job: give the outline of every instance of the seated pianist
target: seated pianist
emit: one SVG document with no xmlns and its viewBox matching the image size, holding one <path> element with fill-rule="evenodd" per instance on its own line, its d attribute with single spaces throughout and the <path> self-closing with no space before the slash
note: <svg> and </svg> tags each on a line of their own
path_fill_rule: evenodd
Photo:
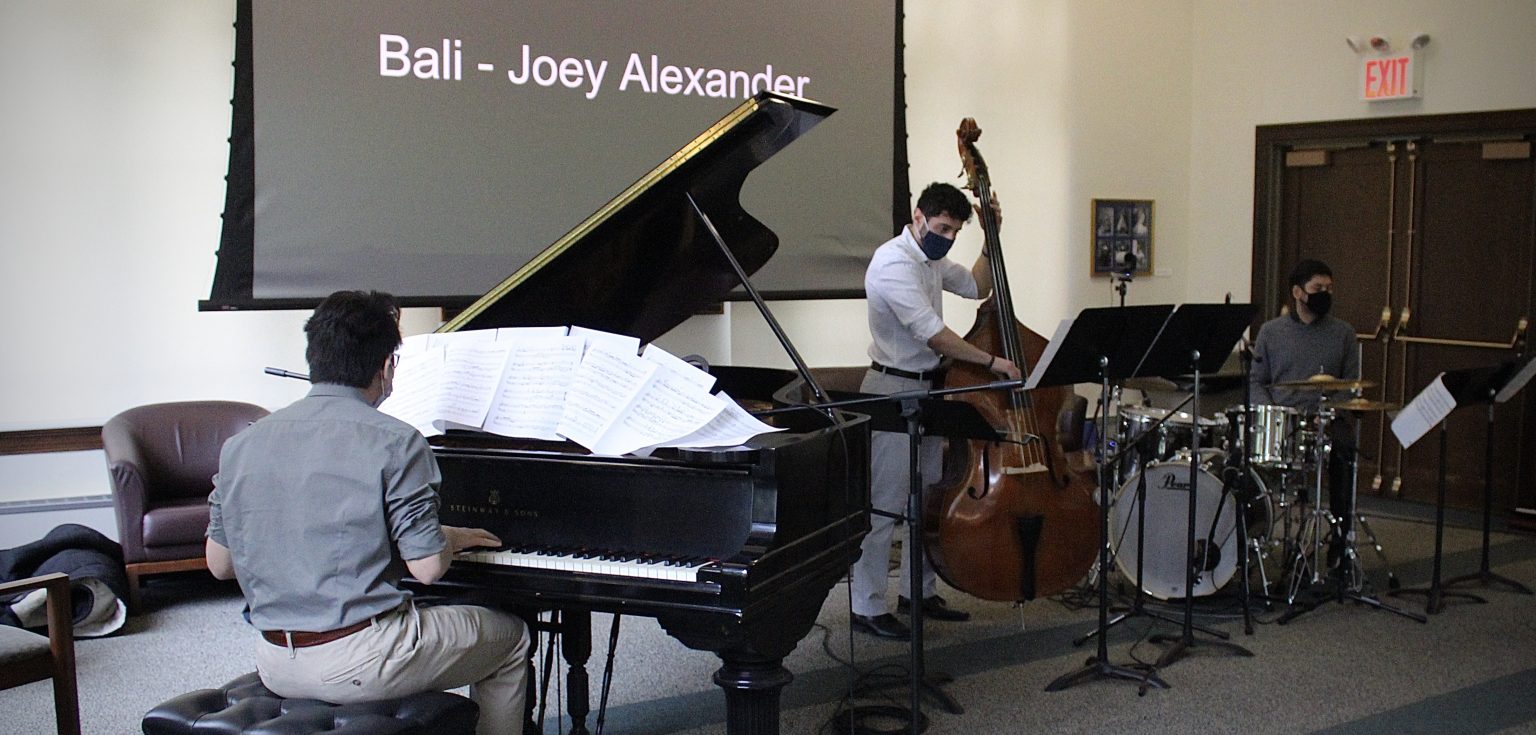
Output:
<svg viewBox="0 0 1536 735">
<path fill-rule="evenodd" d="M 341 705 L 466 686 L 480 709 L 478 735 L 516 735 L 523 731 L 530 636 L 523 621 L 501 611 L 466 605 L 417 607 L 400 582 L 406 574 L 427 585 L 442 577 L 456 553 L 471 547 L 499 547 L 502 541 L 485 530 L 441 525 L 438 514 L 440 473 L 432 450 L 418 430 L 375 409 L 391 391 L 400 333 L 395 298 L 380 292 L 341 291 L 326 298 L 304 325 L 312 388 L 306 397 L 260 420 L 225 444 L 211 497 L 206 554 L 210 569 L 218 579 L 238 579 L 251 622 L 262 634 L 256 650 L 257 670 L 265 687 L 285 698 L 313 698 Z"/>
</svg>

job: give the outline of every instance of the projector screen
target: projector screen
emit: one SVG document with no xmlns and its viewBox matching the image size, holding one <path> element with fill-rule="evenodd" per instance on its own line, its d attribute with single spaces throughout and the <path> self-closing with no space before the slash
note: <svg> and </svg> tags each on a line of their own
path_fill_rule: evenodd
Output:
<svg viewBox="0 0 1536 735">
<path fill-rule="evenodd" d="M 634 2 L 409 0 L 264 0 L 238 3 L 234 106 L 227 202 L 217 270 L 206 309 L 306 308 L 338 288 L 380 289 L 394 293 L 408 306 L 463 306 L 490 289 L 740 103 L 761 89 L 812 99 L 839 109 L 831 118 L 747 175 L 740 204 L 781 239 L 777 254 L 753 276 L 753 284 L 769 298 L 862 297 L 862 273 L 873 249 L 907 218 L 909 203 L 901 100 L 900 5 L 889 0 L 647 0 Z"/>
</svg>

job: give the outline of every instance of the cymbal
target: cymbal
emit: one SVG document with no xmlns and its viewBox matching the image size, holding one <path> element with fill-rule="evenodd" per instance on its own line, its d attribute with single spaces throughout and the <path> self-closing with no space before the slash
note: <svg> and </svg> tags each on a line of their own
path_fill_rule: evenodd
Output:
<svg viewBox="0 0 1536 735">
<path fill-rule="evenodd" d="M 1401 404 L 1370 400 L 1362 398 L 1355 398 L 1350 400 L 1334 403 L 1326 403 L 1322 406 L 1336 410 L 1361 412 L 1392 411 L 1402 408 Z"/>
<path fill-rule="evenodd" d="M 1123 383 L 1123 388 L 1145 391 L 1178 391 L 1178 385 L 1167 379 L 1159 377 L 1136 377 L 1126 379 Z"/>
<path fill-rule="evenodd" d="M 1347 380 L 1325 375 L 1318 375 L 1305 380 L 1274 383 L 1272 387 L 1284 388 L 1296 390 L 1330 391 L 1351 390 L 1375 387 L 1377 382 L 1369 380 Z"/>
</svg>

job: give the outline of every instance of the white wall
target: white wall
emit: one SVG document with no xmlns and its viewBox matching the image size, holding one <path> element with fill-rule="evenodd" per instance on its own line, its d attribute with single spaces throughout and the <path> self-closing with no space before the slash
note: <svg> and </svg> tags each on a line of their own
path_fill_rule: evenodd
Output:
<svg viewBox="0 0 1536 735">
<path fill-rule="evenodd" d="M 1227 291 L 1247 295 L 1251 265 L 1255 125 L 1536 107 L 1536 86 L 1531 77 L 1536 51 L 1536 3 L 1525 0 L 1277 0 L 1237 3 L 1226 0 L 1195 0 L 1192 16 L 1194 108 L 1189 133 L 1190 233 L 1203 254 L 1191 264 L 1184 292 L 1185 300 L 1210 300 Z M 1432 40 L 1417 59 L 1424 73 L 1421 99 L 1366 104 L 1358 98 L 1358 58 L 1343 40 L 1350 35 L 1387 37 L 1401 50 L 1418 31 L 1430 34 Z"/>
<path fill-rule="evenodd" d="M 1251 246 L 1253 127 L 1270 123 L 1536 106 L 1528 69 L 1536 53 L 1536 4 L 1525 0 L 1121 0 L 906 0 L 907 86 L 911 177 L 915 191 L 932 180 L 959 181 L 953 131 L 963 115 L 977 118 L 984 132 L 979 142 L 1006 215 L 1002 234 L 1019 315 L 1039 333 L 1082 308 L 1114 303 L 1108 282 L 1088 276 L 1089 200 L 1095 197 L 1155 199 L 1155 275 L 1132 283 L 1129 304 L 1246 296 Z M 101 0 L 8 0 L 0 5 L 0 80 L 7 111 L 0 119 L 0 334 L 8 348 L 0 365 L 0 431 L 99 424 L 124 407 L 155 401 L 216 397 L 280 407 L 302 394 L 305 385 L 260 374 L 268 364 L 303 370 L 302 312 L 200 313 L 194 307 L 211 285 L 227 164 L 234 3 L 229 0 L 160 0 L 152 4 Z M 1369 108 L 1355 98 L 1355 58 L 1341 39 L 1348 34 L 1386 34 L 1401 43 L 1415 30 L 1435 37 L 1423 59 L 1425 99 Z M 811 365 L 860 365 L 867 336 L 861 301 L 777 303 L 776 314 Z M 720 363 L 789 365 L 751 305 L 733 304 L 723 315 L 699 317 L 660 341 L 675 353 L 699 352 Z M 0 501 L 105 493 L 99 453 L 82 453 L 78 472 L 38 472 L 28 458 L 0 458 Z M 971 305 L 955 300 L 947 305 L 950 324 L 963 333 L 970 323 Z M 980 247 L 976 227 L 962 234 L 954 256 L 968 261 Z M 418 309 L 407 315 L 407 332 L 430 330 L 435 313 Z"/>
</svg>

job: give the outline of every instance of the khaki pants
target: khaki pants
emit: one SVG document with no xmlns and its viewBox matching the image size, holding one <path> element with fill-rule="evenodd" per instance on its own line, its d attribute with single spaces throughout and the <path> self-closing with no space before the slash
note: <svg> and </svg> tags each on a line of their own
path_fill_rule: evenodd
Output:
<svg viewBox="0 0 1536 735">
<path fill-rule="evenodd" d="M 266 687 L 284 698 L 310 698 L 340 704 L 397 697 L 469 685 L 471 697 L 480 707 L 477 735 L 520 735 L 525 717 L 525 693 L 529 637 L 525 623 L 513 616 L 483 607 L 463 606 L 416 607 L 412 604 L 378 617 L 368 628 L 333 642 L 296 649 L 260 641 L 256 659 L 258 672 Z"/>
</svg>

